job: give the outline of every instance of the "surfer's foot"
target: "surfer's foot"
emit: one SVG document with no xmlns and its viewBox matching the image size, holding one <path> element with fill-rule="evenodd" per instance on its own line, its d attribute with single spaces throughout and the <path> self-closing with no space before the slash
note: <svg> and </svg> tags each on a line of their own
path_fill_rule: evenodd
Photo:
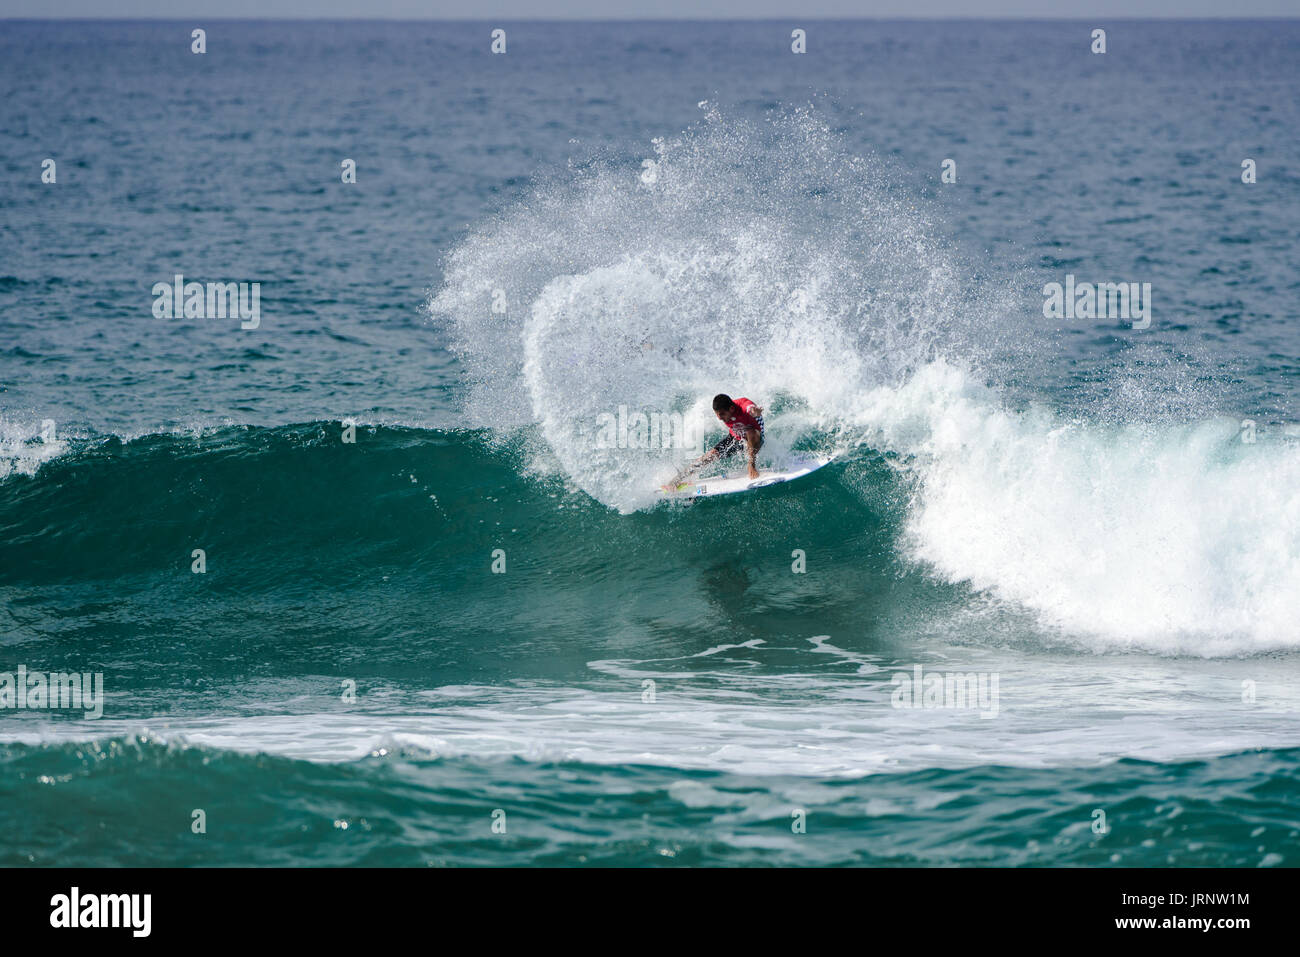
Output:
<svg viewBox="0 0 1300 957">
<path fill-rule="evenodd" d="M 748 477 L 751 479 L 755 479 L 759 478 L 760 473 L 755 467 L 751 465 L 748 469 Z"/>
</svg>

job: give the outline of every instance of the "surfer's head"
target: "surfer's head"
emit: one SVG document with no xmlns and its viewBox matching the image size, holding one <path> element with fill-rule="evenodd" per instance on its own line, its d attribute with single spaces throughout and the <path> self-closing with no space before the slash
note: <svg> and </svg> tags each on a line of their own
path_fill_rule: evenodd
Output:
<svg viewBox="0 0 1300 957">
<path fill-rule="evenodd" d="M 725 422 L 730 420 L 732 416 L 732 411 L 735 407 L 731 398 L 725 394 L 717 394 L 713 400 L 712 406 L 718 418 Z"/>
</svg>

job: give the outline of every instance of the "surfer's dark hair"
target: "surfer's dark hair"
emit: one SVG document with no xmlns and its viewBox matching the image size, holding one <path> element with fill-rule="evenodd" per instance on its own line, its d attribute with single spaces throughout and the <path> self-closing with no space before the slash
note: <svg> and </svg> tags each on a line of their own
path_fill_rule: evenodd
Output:
<svg viewBox="0 0 1300 957">
<path fill-rule="evenodd" d="M 728 395 L 720 393 L 714 397 L 712 407 L 715 412 L 721 412 L 729 410 L 734 404 L 732 400 Z"/>
</svg>

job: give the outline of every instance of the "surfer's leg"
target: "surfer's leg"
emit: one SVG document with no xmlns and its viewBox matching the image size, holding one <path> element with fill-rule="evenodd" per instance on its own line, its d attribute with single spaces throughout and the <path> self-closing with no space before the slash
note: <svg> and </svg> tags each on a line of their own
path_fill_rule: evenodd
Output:
<svg viewBox="0 0 1300 957">
<path fill-rule="evenodd" d="M 668 489 L 683 482 L 692 475 L 711 462 L 721 457 L 725 458 L 728 453 L 724 454 L 722 450 L 728 440 L 724 440 L 698 459 L 684 468 L 668 483 L 661 488 Z"/>
</svg>

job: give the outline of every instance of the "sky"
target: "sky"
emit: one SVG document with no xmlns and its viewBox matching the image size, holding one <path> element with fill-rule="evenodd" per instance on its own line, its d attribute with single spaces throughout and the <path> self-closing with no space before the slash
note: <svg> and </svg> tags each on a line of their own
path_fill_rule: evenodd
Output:
<svg viewBox="0 0 1300 957">
<path fill-rule="evenodd" d="M 160 19 L 217 18 L 506 19 L 770 19 L 807 20 L 826 18 L 1010 17 L 1091 19 L 1096 18 L 1300 17 L 1300 0 L 0 0 L 0 18 L 156 18 Z"/>
</svg>

